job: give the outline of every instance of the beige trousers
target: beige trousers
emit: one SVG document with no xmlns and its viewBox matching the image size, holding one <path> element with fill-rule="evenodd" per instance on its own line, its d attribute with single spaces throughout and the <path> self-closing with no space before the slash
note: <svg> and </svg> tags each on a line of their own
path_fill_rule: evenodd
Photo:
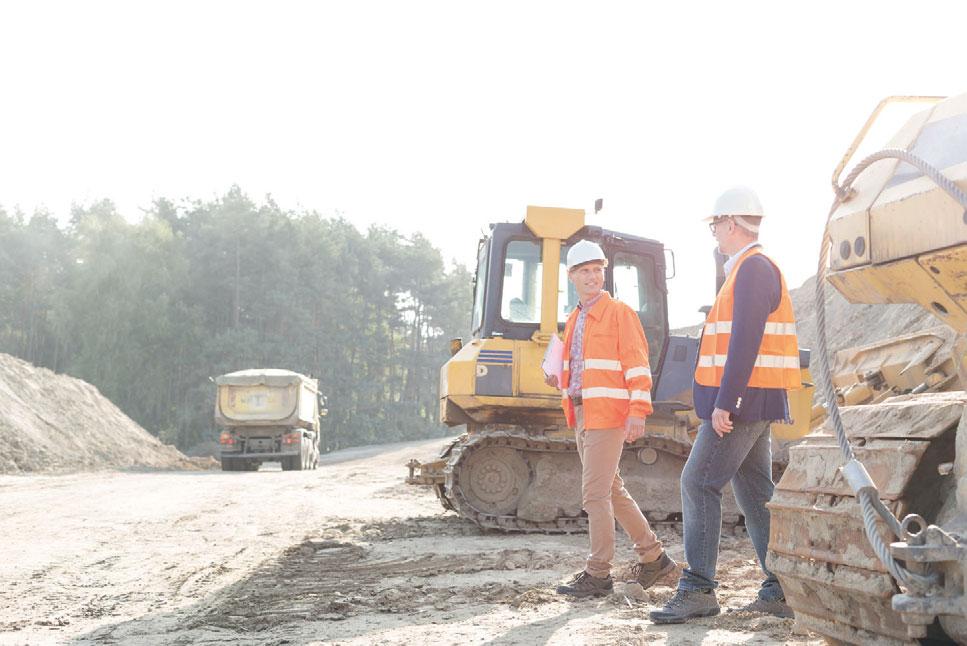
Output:
<svg viewBox="0 0 967 646">
<path fill-rule="evenodd" d="M 588 517 L 590 545 L 590 553 L 587 559 L 586 571 L 594 577 L 607 577 L 610 573 L 615 550 L 615 519 L 632 540 L 640 562 L 651 562 L 658 558 L 662 551 L 662 546 L 638 506 L 625 489 L 619 473 L 619 463 L 624 442 L 625 429 L 584 430 L 583 406 L 576 406 L 575 410 L 576 418 L 575 432 L 578 452 L 582 465 L 582 503 Z"/>
</svg>

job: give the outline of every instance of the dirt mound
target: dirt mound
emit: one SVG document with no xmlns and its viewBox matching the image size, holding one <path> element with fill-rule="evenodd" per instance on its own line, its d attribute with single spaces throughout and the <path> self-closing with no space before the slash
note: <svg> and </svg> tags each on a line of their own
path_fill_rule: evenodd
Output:
<svg viewBox="0 0 967 646">
<path fill-rule="evenodd" d="M 851 304 L 832 287 L 827 284 L 824 289 L 825 303 L 826 333 L 830 352 L 874 342 L 942 325 L 941 321 L 916 304 Z M 817 348 L 818 340 L 815 300 L 815 276 L 808 279 L 798 289 L 790 290 L 797 321 L 797 330 L 800 347 L 813 349 Z"/>
<path fill-rule="evenodd" d="M 0 353 L 0 474 L 14 474 L 28 472 L 56 472 L 138 467 L 167 469 L 192 467 L 193 463 L 172 446 L 163 444 L 128 417 L 93 386 L 83 381 L 40 368 L 12 356 Z"/>
</svg>

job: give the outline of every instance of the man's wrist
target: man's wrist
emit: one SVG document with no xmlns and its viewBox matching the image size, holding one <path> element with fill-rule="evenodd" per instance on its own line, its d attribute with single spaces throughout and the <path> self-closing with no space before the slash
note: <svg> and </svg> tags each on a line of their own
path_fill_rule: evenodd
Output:
<svg viewBox="0 0 967 646">
<path fill-rule="evenodd" d="M 738 412 L 737 408 L 738 398 L 726 397 L 722 397 L 720 392 L 720 396 L 716 398 L 714 407 L 734 414 Z"/>
</svg>

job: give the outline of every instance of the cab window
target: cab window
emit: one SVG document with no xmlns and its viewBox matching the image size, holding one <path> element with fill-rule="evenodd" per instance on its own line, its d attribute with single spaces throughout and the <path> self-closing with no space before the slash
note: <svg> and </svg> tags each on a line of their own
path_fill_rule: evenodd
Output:
<svg viewBox="0 0 967 646">
<path fill-rule="evenodd" d="M 541 246 L 539 242 L 518 240 L 508 243 L 505 259 L 501 302 L 501 317 L 508 322 L 540 324 L 542 300 L 542 265 Z M 558 269 L 558 305 L 557 318 L 559 324 L 564 324 L 571 312 L 578 305 L 578 297 L 573 285 L 568 279 L 565 261 L 569 246 L 562 246 L 560 255 L 561 259 Z"/>
<path fill-rule="evenodd" d="M 488 253 L 490 244 L 489 241 L 485 244 L 481 244 L 478 253 L 478 263 L 475 277 L 473 309 L 472 314 L 471 330 L 474 334 L 480 329 L 483 319 L 483 314 L 484 298 L 486 290 L 486 282 L 488 259 Z"/>
<path fill-rule="evenodd" d="M 566 263 L 567 252 L 571 247 L 562 245 L 560 256 L 558 299 L 558 324 L 564 324 L 571 313 L 577 306 L 579 301 L 575 288 L 568 278 Z"/>
<path fill-rule="evenodd" d="M 628 305 L 638 314 L 649 345 L 649 362 L 651 366 L 657 366 L 660 359 L 660 355 L 666 339 L 664 299 L 655 279 L 655 265 L 651 258 L 618 252 L 615 256 L 612 270 L 614 290 L 614 297 Z"/>
<path fill-rule="evenodd" d="M 539 242 L 516 240 L 508 243 L 505 258 L 500 312 L 503 319 L 509 322 L 520 323 L 540 323 L 542 288 L 541 287 L 542 276 L 541 251 Z"/>
</svg>

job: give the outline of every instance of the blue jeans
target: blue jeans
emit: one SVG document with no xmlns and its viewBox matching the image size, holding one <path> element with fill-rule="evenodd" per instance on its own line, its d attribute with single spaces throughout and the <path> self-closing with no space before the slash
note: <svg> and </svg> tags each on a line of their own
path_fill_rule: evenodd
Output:
<svg viewBox="0 0 967 646">
<path fill-rule="evenodd" d="M 765 562 L 770 530 L 770 516 L 766 506 L 773 493 L 770 421 L 734 422 L 734 429 L 720 438 L 713 429 L 710 421 L 703 420 L 682 474 L 681 487 L 683 514 L 685 559 L 688 565 L 679 582 L 679 588 L 690 591 L 715 589 L 715 575 L 721 529 L 721 491 L 730 480 L 736 501 L 745 519 L 747 531 L 755 550 L 759 564 L 766 576 L 758 594 L 764 600 L 782 599 L 784 595 L 777 579 L 766 567 Z"/>
</svg>

